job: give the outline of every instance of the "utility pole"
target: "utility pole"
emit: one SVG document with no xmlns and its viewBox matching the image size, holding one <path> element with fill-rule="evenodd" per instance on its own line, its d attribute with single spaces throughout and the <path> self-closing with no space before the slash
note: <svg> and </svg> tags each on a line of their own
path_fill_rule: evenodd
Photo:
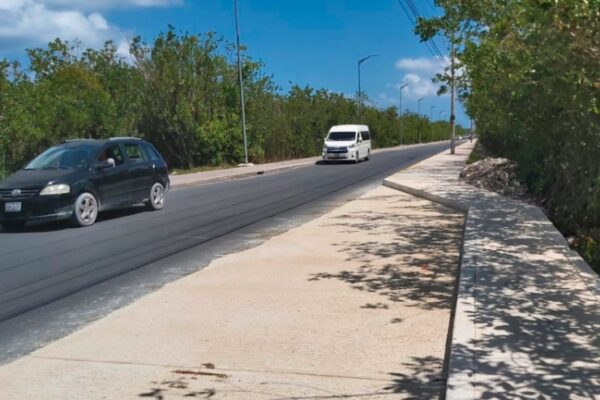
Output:
<svg viewBox="0 0 600 400">
<path fill-rule="evenodd" d="M 400 126 L 400 145 L 404 144 L 403 143 L 403 121 L 402 102 L 402 92 L 404 88 L 404 87 L 408 86 L 408 84 L 404 84 L 400 86 L 400 99 L 399 106 Z"/>
<path fill-rule="evenodd" d="M 242 69 L 240 51 L 240 41 L 239 26 L 238 5 L 237 0 L 234 0 L 235 20 L 236 31 L 237 53 L 237 60 L 239 77 L 240 89 L 241 103 L 242 125 L 243 134 L 244 154 L 244 162 L 247 166 L 248 162 L 247 136 L 246 133 L 245 105 L 244 94 L 244 85 L 242 73 Z"/>
<path fill-rule="evenodd" d="M 419 121 L 418 130 L 418 135 L 419 143 L 421 143 L 421 130 L 422 122 L 421 124 L 420 106 L 420 102 L 425 98 L 423 97 L 417 100 L 418 110 L 418 123 Z"/>
<path fill-rule="evenodd" d="M 376 55 L 378 54 L 373 54 L 358 60 L 358 101 L 359 117 L 361 125 L 363 121 L 362 118 L 362 102 L 361 81 L 361 64 L 370 58 L 378 56 Z"/>
<path fill-rule="evenodd" d="M 451 133 L 451 154 L 455 154 L 455 45 L 452 41 L 451 50 L 451 113 L 450 117 Z"/>
</svg>

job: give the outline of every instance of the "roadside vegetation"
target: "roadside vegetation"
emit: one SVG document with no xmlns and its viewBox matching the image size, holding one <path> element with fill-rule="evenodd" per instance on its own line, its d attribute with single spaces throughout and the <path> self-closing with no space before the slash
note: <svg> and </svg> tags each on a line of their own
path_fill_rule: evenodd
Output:
<svg viewBox="0 0 600 400">
<path fill-rule="evenodd" d="M 419 21 L 416 30 L 424 41 L 440 33 L 456 45 L 460 70 L 459 91 L 468 113 L 476 122 L 477 132 L 487 152 L 515 160 L 518 164 L 520 177 L 545 208 L 552 220 L 566 236 L 575 236 L 574 246 L 600 272 L 600 1 L 540 0 L 510 1 L 486 0 L 475 1 L 436 0 L 437 4 L 445 11 L 443 16 Z M 437 78 L 447 83 L 449 78 L 445 75 Z"/>
<path fill-rule="evenodd" d="M 100 49 L 82 49 L 80 45 L 56 39 L 46 47 L 27 50 L 30 65 L 24 66 L 14 61 L 0 61 L 0 176 L 13 171 L 46 147 L 71 138 L 104 138 L 114 136 L 140 136 L 153 142 L 165 156 L 170 167 L 190 170 L 198 167 L 232 165 L 243 161 L 243 143 L 241 130 L 239 88 L 234 47 L 212 33 L 197 35 L 179 32 L 170 27 L 150 44 L 145 43 L 138 37 L 131 41 L 129 57 L 119 56 L 115 44 L 109 41 Z M 243 61 L 250 161 L 258 163 L 320 154 L 325 134 L 331 125 L 358 122 L 356 100 L 327 90 L 294 85 L 285 93 L 275 83 L 273 77 L 265 74 L 263 65 L 246 55 Z M 379 109 L 366 99 L 363 114 L 364 122 L 370 125 L 375 147 L 396 146 L 400 140 L 400 119 L 396 108 Z M 428 119 L 406 112 L 403 116 L 403 143 L 417 143 L 419 126 L 423 141 L 448 139 L 450 125 L 446 122 L 429 123 Z"/>
</svg>

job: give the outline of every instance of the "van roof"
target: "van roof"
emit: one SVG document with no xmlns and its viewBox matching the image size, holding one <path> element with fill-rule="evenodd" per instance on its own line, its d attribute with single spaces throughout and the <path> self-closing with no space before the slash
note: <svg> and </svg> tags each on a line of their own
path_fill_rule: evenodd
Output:
<svg viewBox="0 0 600 400">
<path fill-rule="evenodd" d="M 332 126 L 329 131 L 330 132 L 334 132 L 355 131 L 369 131 L 369 129 L 367 125 L 346 124 L 348 125 L 340 125 Z"/>
</svg>

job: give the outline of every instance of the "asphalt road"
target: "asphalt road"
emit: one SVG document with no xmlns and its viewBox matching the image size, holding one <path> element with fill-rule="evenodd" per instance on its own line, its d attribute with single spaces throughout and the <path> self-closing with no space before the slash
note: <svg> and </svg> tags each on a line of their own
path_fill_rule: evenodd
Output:
<svg viewBox="0 0 600 400">
<path fill-rule="evenodd" d="M 40 318 L 39 309 L 51 303 L 77 297 L 79 302 L 85 299 L 85 292 L 98 285 L 111 286 L 119 285 L 119 278 L 133 271 L 140 271 L 160 261 L 168 261 L 188 249 L 197 248 L 209 249 L 212 243 L 236 232 L 289 212 L 313 205 L 349 190 L 376 182 L 396 171 L 448 148 L 447 142 L 380 152 L 369 161 L 356 164 L 313 165 L 247 179 L 220 182 L 172 190 L 168 195 L 165 210 L 152 213 L 138 208 L 104 214 L 94 226 L 86 228 L 71 228 L 62 223 L 36 226 L 17 233 L 0 230 L 0 332 L 0 346 L 18 331 L 34 329 L 31 321 L 24 326 L 22 321 L 37 310 L 36 321 Z M 70 302 L 68 312 L 77 312 L 77 305 Z M 103 296 L 94 301 L 111 301 Z"/>
</svg>

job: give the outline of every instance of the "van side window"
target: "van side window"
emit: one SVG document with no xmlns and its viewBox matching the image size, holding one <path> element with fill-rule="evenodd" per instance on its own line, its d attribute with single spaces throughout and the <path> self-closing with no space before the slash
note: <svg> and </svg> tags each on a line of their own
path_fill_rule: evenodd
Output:
<svg viewBox="0 0 600 400">
<path fill-rule="evenodd" d="M 367 131 L 363 131 L 362 133 L 361 131 L 362 140 L 370 140 L 370 133 Z"/>
</svg>

